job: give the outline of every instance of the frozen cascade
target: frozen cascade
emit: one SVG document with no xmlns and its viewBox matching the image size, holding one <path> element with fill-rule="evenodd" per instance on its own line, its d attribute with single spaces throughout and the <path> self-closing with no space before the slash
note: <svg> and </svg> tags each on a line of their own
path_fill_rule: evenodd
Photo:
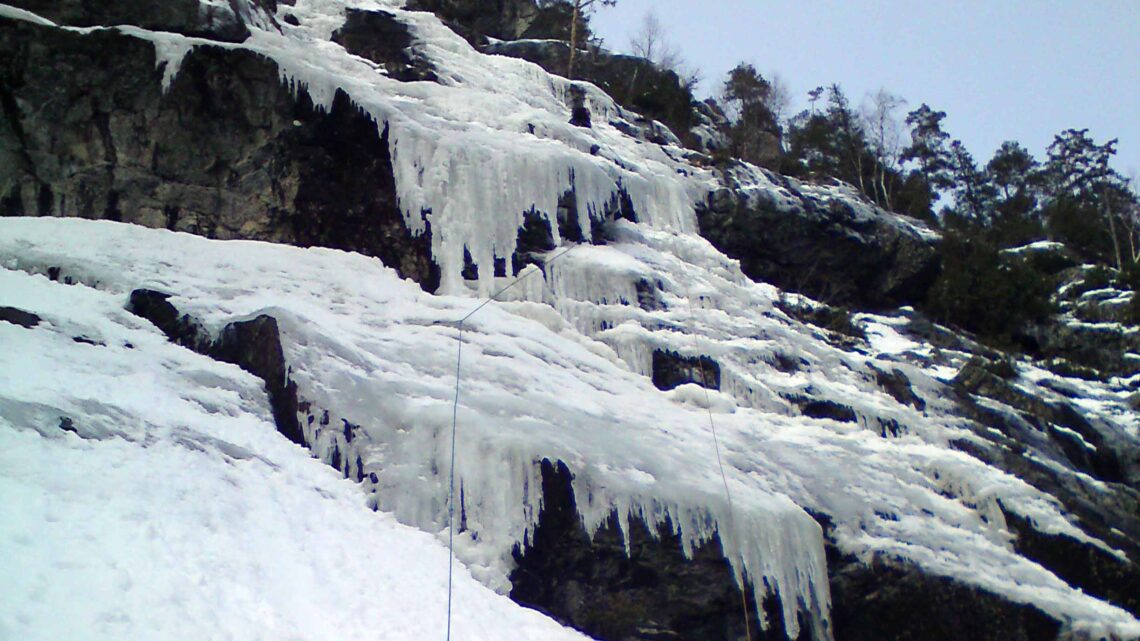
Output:
<svg viewBox="0 0 1140 641">
<path fill-rule="evenodd" d="M 475 306 L 460 275 L 465 248 L 480 269 L 473 293 L 485 295 L 505 283 L 494 276 L 492 260 L 511 256 L 524 211 L 544 215 L 557 237 L 557 197 L 573 186 L 584 233 L 624 189 L 639 216 L 639 224 L 618 221 L 611 246 L 578 248 L 507 294 L 513 302 L 489 306 L 466 325 L 457 487 L 462 489 L 467 527 L 456 553 L 483 582 L 505 591 L 511 547 L 526 539 L 541 506 L 536 459 L 563 459 L 572 470 L 582 518 L 592 532 L 614 513 L 624 529 L 632 516 L 654 525 L 667 519 L 682 533 L 687 549 L 719 533 L 736 575 L 779 591 L 790 627 L 801 607 L 818 631 L 827 629 L 828 588 L 820 528 L 799 506 L 832 515 L 840 548 L 866 559 L 882 553 L 1027 603 L 1091 629 L 1134 629 L 1134 618 L 1072 589 L 1041 567 L 1014 554 L 994 510 L 997 502 L 1041 529 L 1089 541 L 1052 499 L 1027 484 L 945 445 L 972 435 L 936 407 L 902 439 L 881 439 L 864 426 L 790 416 L 779 392 L 805 389 L 851 400 L 857 415 L 872 415 L 893 402 L 877 391 L 866 366 L 887 353 L 871 345 L 857 356 L 832 349 L 818 334 L 775 309 L 776 289 L 749 282 L 735 265 L 697 235 L 692 203 L 706 194 L 709 174 L 671 158 L 667 149 L 633 140 L 608 123 L 622 111 L 590 84 L 566 82 L 522 61 L 479 55 L 430 15 L 400 11 L 395 2 L 299 0 L 293 8 L 304 26 L 284 32 L 259 28 L 240 46 L 184 38 L 179 45 L 245 48 L 277 62 L 283 81 L 327 110 L 339 90 L 388 132 L 400 202 L 410 229 L 433 232 L 433 251 L 443 270 L 443 292 L 468 296 L 427 296 L 374 261 L 337 252 L 210 241 L 101 223 L 5 220 L 0 250 L 19 259 L 3 268 L 37 272 L 61 265 L 82 281 L 122 294 L 148 282 L 181 293 L 177 303 L 215 330 L 237 317 L 269 312 L 280 321 L 288 360 L 304 399 L 343 415 L 309 428 L 319 448 L 333 448 L 377 477 L 375 503 L 403 521 L 438 534 L 446 525 L 446 469 L 457 321 Z M 389 9 L 414 29 L 418 47 L 438 66 L 442 82 L 399 83 L 326 39 L 342 23 L 345 6 Z M 731 519 L 714 465 L 704 409 L 689 401 L 691 388 L 662 395 L 647 382 L 654 348 L 714 355 L 722 364 L 722 389 L 714 395 L 735 511 Z M 569 126 L 569 87 L 583 88 L 595 122 L 590 131 Z M 638 310 L 636 282 L 649 275 L 660 290 L 662 310 Z M 773 353 L 783 346 L 805 359 L 796 372 L 778 372 Z M 900 363 L 920 393 L 933 384 L 933 372 Z M 350 444 L 337 435 L 340 419 L 359 421 L 370 421 Z M 780 185 L 759 173 L 757 192 L 779 197 Z M 136 30 L 124 33 L 155 42 L 173 36 Z M 0 12 L 30 21 L 30 16 L 0 6 Z M 821 198 L 841 188 L 818 187 Z M 856 478 L 855 492 L 840 491 Z"/>
<path fill-rule="evenodd" d="M 433 254 L 442 269 L 441 293 L 464 292 L 460 275 L 466 249 L 479 269 L 479 296 L 493 292 L 493 259 L 511 258 L 525 212 L 535 210 L 550 222 L 556 243 L 560 242 L 555 215 L 559 196 L 573 189 L 577 203 L 578 224 L 588 238 L 594 222 L 625 193 L 644 224 L 684 232 L 696 231 L 693 198 L 702 194 L 700 184 L 677 173 L 678 164 L 664 152 L 645 154 L 638 144 L 607 123 L 622 112 L 607 95 L 591 85 L 550 76 L 535 65 L 516 59 L 478 55 L 466 41 L 442 26 L 433 15 L 392 10 L 411 27 L 420 48 L 441 66 L 443 83 L 403 83 L 387 79 L 365 61 L 349 56 L 330 43 L 313 43 L 329 56 L 302 55 L 275 31 L 257 31 L 247 47 L 278 62 L 284 82 L 309 93 L 315 105 L 328 109 L 337 91 L 342 89 L 358 107 L 387 125 L 400 205 L 412 233 L 422 233 L 430 222 L 433 235 Z M 569 124 L 571 86 L 584 92 L 596 122 L 589 133 Z M 636 168 L 619 161 L 633 146 L 643 158 Z M 525 87 L 525 92 L 503 92 L 504 85 Z M 315 3 L 298 3 L 297 12 L 309 11 Z M 471 127 L 470 122 L 485 122 L 484 126 Z"/>
</svg>

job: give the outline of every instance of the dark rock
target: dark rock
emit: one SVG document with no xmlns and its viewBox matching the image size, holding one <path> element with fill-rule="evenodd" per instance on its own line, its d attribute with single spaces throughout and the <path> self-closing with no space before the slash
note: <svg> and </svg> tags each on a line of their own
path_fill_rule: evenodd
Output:
<svg viewBox="0 0 1140 641">
<path fill-rule="evenodd" d="M 744 273 L 754 280 L 772 283 L 786 290 L 803 293 L 829 304 L 877 309 L 922 302 L 941 269 L 937 242 L 890 214 L 877 210 L 870 216 L 858 214 L 849 202 L 838 198 L 825 201 L 804 194 L 794 182 L 769 173 L 787 198 L 779 203 L 763 191 L 747 195 L 730 170 L 721 177 L 724 188 L 713 192 L 697 212 L 701 234 L 722 252 L 739 260 Z"/>
<path fill-rule="evenodd" d="M 6 210 L 99 218 L 111 216 L 126 222 L 195 233 L 214 238 L 240 238 L 330 247 L 374 256 L 431 292 L 438 286 L 439 272 L 431 257 L 431 229 L 416 237 L 408 228 L 397 202 L 386 126 L 379 126 L 341 91 L 327 110 L 317 108 L 302 89 L 296 94 L 282 82 L 276 64 L 250 51 L 200 46 L 188 53 L 168 92 L 162 93 L 162 69 L 156 69 L 153 45 L 110 30 L 83 34 L 0 19 L 0 148 L 0 194 L 6 194 Z"/>
<path fill-rule="evenodd" d="M 516 248 L 511 260 L 512 264 L 513 275 L 517 275 L 527 264 L 538 262 L 535 255 L 551 251 L 556 248 L 552 228 L 547 218 L 532 210 L 524 213 L 524 222 L 517 235 Z"/>
<path fill-rule="evenodd" d="M 170 294 L 146 289 L 137 289 L 131 293 L 126 307 L 127 311 L 149 321 L 164 333 L 170 341 L 200 353 L 207 353 L 213 341 L 207 331 L 193 318 L 186 314 L 182 314 L 169 302 Z"/>
<path fill-rule="evenodd" d="M 1126 477 L 1121 465 L 1120 455 L 1099 430 L 1088 421 L 1078 410 L 1068 403 L 1046 401 L 1013 384 L 987 368 L 988 361 L 976 356 L 964 365 L 954 380 L 954 385 L 963 391 L 996 400 L 1022 412 L 1022 416 L 1041 431 L 1047 432 L 1051 437 L 1053 449 L 1059 448 L 1061 456 L 1077 468 L 1101 480 L 1112 482 L 1123 482 Z"/>
<path fill-rule="evenodd" d="M 63 431 L 79 434 L 72 418 L 61 415 L 59 423 L 59 429 Z"/>
<path fill-rule="evenodd" d="M 1035 529 L 1030 521 L 1005 511 L 1006 525 L 1016 534 L 1015 547 L 1018 553 L 1046 567 L 1068 583 L 1095 597 L 1108 601 L 1127 610 L 1135 616 L 1140 616 L 1140 568 L 1134 562 L 1124 561 L 1095 546 L 1081 542 L 1067 536 L 1042 533 Z"/>
<path fill-rule="evenodd" d="M 900 369 L 895 368 L 888 372 L 869 365 L 875 375 L 877 384 L 900 403 L 911 406 L 920 411 L 925 410 L 926 402 L 915 394 L 908 377 Z"/>
<path fill-rule="evenodd" d="M 975 421 L 975 433 L 978 438 L 971 442 L 955 441 L 951 445 L 986 463 L 1024 480 L 1046 494 L 1057 498 L 1085 531 L 1135 559 L 1140 557 L 1140 495 L 1135 487 L 1140 476 L 1140 463 L 1134 453 L 1130 462 L 1124 457 L 1123 474 L 1130 485 L 1116 483 L 1102 484 L 1087 483 L 1076 475 L 1058 472 L 1050 462 L 1066 462 L 1068 455 L 1065 446 L 1070 444 L 1057 442 L 1054 430 L 1040 428 L 1048 423 L 1016 409 L 976 402 L 972 396 L 960 388 L 951 386 L 945 394 L 956 401 L 963 416 Z M 1077 460 L 1089 463 L 1082 453 Z M 1104 449 L 1113 449 L 1115 445 L 1110 445 Z"/>
<path fill-rule="evenodd" d="M 382 66 L 392 78 L 403 81 L 437 81 L 438 77 L 429 61 L 423 56 L 415 53 L 412 48 L 413 40 L 408 26 L 397 19 L 393 13 L 376 10 L 364 10 L 348 8 L 343 26 L 333 34 L 332 40 L 341 45 L 350 53 L 370 60 Z"/>
<path fill-rule="evenodd" d="M 1036 357 L 1044 359 L 1063 359 L 1075 364 L 1092 368 L 1104 375 L 1130 376 L 1140 372 L 1140 359 L 1127 357 L 1127 353 L 1140 354 L 1140 334 L 1119 325 L 1094 324 L 1074 322 L 1053 318 L 1049 322 L 1033 325 L 1024 329 L 1024 335 L 1032 340 L 1034 348 L 1032 352 Z"/>
<path fill-rule="evenodd" d="M 658 311 L 666 308 L 660 297 L 661 283 L 652 283 L 645 279 L 639 279 L 634 283 L 637 296 L 637 303 L 639 308 L 648 311 Z"/>
<path fill-rule="evenodd" d="M 835 639 L 845 641 L 1043 641 L 1059 638 L 1060 623 L 1034 607 L 1010 602 L 1001 597 L 940 577 L 927 575 L 915 567 L 878 558 L 869 566 L 842 555 L 833 547 L 829 547 L 829 573 L 831 578 L 832 618 Z"/>
<path fill-rule="evenodd" d="M 591 114 L 586 102 L 585 92 L 579 87 L 575 85 L 571 87 L 570 91 L 571 101 L 571 115 L 570 124 L 579 127 L 588 128 L 592 128 Z"/>
<path fill-rule="evenodd" d="M 812 514 L 824 529 L 832 606 L 832 631 L 836 641 L 1045 641 L 1058 639 L 1062 629 L 1060 622 L 1032 606 L 1010 602 L 1003 597 L 941 577 L 928 575 L 914 565 L 878 556 L 866 564 L 836 547 L 832 520 L 825 515 Z"/>
<path fill-rule="evenodd" d="M 238 2 L 227 5 L 203 5 L 197 0 L 165 0 L 161 2 L 124 2 L 117 0 L 9 0 L 8 4 L 33 12 L 58 24 L 81 27 L 131 25 L 155 31 L 166 31 L 196 37 L 232 42 L 242 42 L 251 34 L 243 21 L 249 18 L 249 8 L 242 8 Z M 267 18 L 272 13 L 263 13 Z"/>
<path fill-rule="evenodd" d="M 794 373 L 800 371 L 800 368 L 809 364 L 803 359 L 786 353 L 782 351 L 776 351 L 772 356 L 770 363 L 778 370 L 785 373 Z"/>
<path fill-rule="evenodd" d="M 526 547 L 515 549 L 516 568 L 511 572 L 511 598 L 603 641 L 663 640 L 668 639 L 736 640 L 745 638 L 745 615 L 753 639 L 783 639 L 785 635 L 778 597 L 766 598 L 764 606 L 772 625 L 766 633 L 760 630 L 750 588 L 744 599 L 717 541 L 693 549 L 692 559 L 685 558 L 680 539 L 669 523 L 659 524 L 660 538 L 654 538 L 644 523 L 632 518 L 630 524 L 628 556 L 621 530 L 612 518 L 590 539 L 578 515 L 568 467 L 547 460 L 542 462 L 543 503 L 538 523 Z M 808 627 L 803 625 L 802 640 L 810 638 Z"/>
<path fill-rule="evenodd" d="M 819 419 L 829 419 L 841 422 L 857 423 L 857 415 L 851 407 L 829 400 L 796 396 L 789 399 L 799 408 L 803 416 Z"/>
<path fill-rule="evenodd" d="M 273 414 L 278 431 L 296 444 L 305 446 L 304 433 L 297 417 L 298 411 L 297 387 L 288 375 L 277 322 L 273 317 L 261 315 L 251 320 L 232 323 L 226 326 L 211 351 L 212 355 L 219 360 L 235 364 L 265 381 Z"/>
<path fill-rule="evenodd" d="M 628 131 L 630 135 L 660 144 L 675 143 L 695 144 L 698 140 L 689 133 L 695 122 L 695 105 L 692 94 L 675 72 L 659 68 L 647 60 L 634 56 L 614 54 L 601 50 L 591 49 L 577 57 L 575 63 L 575 79 L 587 80 L 602 89 L 620 105 L 642 115 L 644 120 L 637 123 L 639 131 Z M 496 42 L 484 48 L 484 52 L 524 59 L 539 65 L 552 74 L 565 75 L 568 67 L 569 47 L 567 43 L 553 40 L 528 40 L 512 42 Z M 660 121 L 667 129 L 654 126 L 653 121 Z"/>
<path fill-rule="evenodd" d="M 405 7 L 410 10 L 434 12 L 451 28 L 475 46 L 484 45 L 487 38 L 502 40 L 511 40 L 523 37 L 530 38 L 564 38 L 569 19 L 558 19 L 553 15 L 558 13 L 558 7 L 539 7 L 534 0 L 409 0 Z"/>
<path fill-rule="evenodd" d="M 6 322 L 26 328 L 30 328 L 34 327 L 40 323 L 42 319 L 36 314 L 12 307 L 0 306 L 0 322 Z"/>
<path fill-rule="evenodd" d="M 693 383 L 709 389 L 720 389 L 720 365 L 710 357 L 703 355 L 694 357 L 684 356 L 670 350 L 655 350 L 652 359 L 652 365 L 653 369 L 652 378 L 654 385 L 660 390 L 670 390 L 684 384 Z"/>
<path fill-rule="evenodd" d="M 558 202 L 556 219 L 557 219 L 560 237 L 565 242 L 580 243 L 585 241 L 585 235 L 579 219 L 576 193 L 572 190 L 561 195 Z"/>
<path fill-rule="evenodd" d="M 866 340 L 866 332 L 854 322 L 850 310 L 846 308 L 820 304 L 794 304 L 781 298 L 775 301 L 775 306 L 790 316 L 802 322 L 817 326 L 828 331 L 860 341 Z"/>
</svg>

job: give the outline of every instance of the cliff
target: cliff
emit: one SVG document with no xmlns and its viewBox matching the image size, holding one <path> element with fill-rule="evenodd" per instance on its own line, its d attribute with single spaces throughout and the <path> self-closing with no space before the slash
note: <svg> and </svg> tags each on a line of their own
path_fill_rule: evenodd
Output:
<svg viewBox="0 0 1140 641">
<path fill-rule="evenodd" d="M 84 525 L 77 541 L 94 562 L 82 573 L 41 553 L 60 515 L 32 510 L 1 543 L 7 575 L 24 574 L 54 587 L 13 584 L 7 631 L 34 639 L 53 610 L 104 636 L 179 636 L 142 615 L 153 602 L 125 601 L 118 619 L 100 620 L 105 594 L 68 595 L 89 576 L 127 595 L 138 582 L 193 595 L 161 606 L 183 618 L 235 592 L 261 589 L 245 608 L 221 609 L 217 626 L 260 611 L 266 628 L 317 639 L 312 620 L 383 638 L 435 635 L 443 597 L 449 513 L 454 515 L 462 635 L 472 638 L 577 636 L 506 601 L 507 597 L 600 639 L 710 638 L 836 638 L 1010 639 L 1138 637 L 1140 470 L 1134 375 L 1092 381 L 1058 375 L 1029 359 L 1012 360 L 903 306 L 920 299 L 937 271 L 937 232 L 861 201 L 847 186 L 802 184 L 744 164 L 715 168 L 665 128 L 624 108 L 593 84 L 558 77 L 527 61 L 481 53 L 433 16 L 385 2 L 297 0 L 295 4 L 237 1 L 120 8 L 33 2 L 0 5 L 0 212 L 6 371 L 0 382 L 0 428 L 7 443 L 4 492 L 54 502 L 69 523 L 90 516 L 79 496 L 91 482 L 116 523 L 137 522 L 156 533 L 145 546 Z M 294 589 L 270 589 L 283 576 L 247 567 L 271 562 L 256 549 L 264 541 L 293 571 Z M 173 571 L 147 574 L 142 563 L 115 568 L 130 551 L 156 564 L 170 549 L 181 555 Z M 98 481 L 50 472 L 54 460 L 89 472 L 116 465 L 124 472 Z M 835 310 L 776 285 L 872 310 L 836 320 Z M 362 532 L 374 532 L 401 561 L 386 569 Z M 154 500 L 202 503 L 189 516 L 150 509 Z M 306 448 L 350 485 L 315 467 L 288 440 Z M 209 481 L 164 467 L 200 466 Z M 453 451 L 455 494 L 448 502 Z M 312 591 L 320 606 L 299 606 Z M 233 584 L 219 576 L 240 566 Z"/>
</svg>

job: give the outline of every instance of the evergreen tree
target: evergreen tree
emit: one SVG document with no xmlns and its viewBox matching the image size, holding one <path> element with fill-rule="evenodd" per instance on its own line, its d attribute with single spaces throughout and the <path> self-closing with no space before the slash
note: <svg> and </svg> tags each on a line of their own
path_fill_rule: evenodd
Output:
<svg viewBox="0 0 1140 641">
<path fill-rule="evenodd" d="M 1043 173 L 1049 198 L 1045 211 L 1050 233 L 1092 258 L 1111 262 L 1118 269 L 1124 269 L 1129 263 L 1128 249 L 1133 232 L 1128 226 L 1128 213 L 1136 198 L 1126 179 L 1109 166 L 1110 159 L 1116 152 L 1117 139 L 1098 145 L 1088 134 L 1088 129 L 1069 129 L 1057 135 L 1048 149 L 1048 156 Z"/>
<path fill-rule="evenodd" d="M 761 75 L 751 64 L 741 63 L 729 72 L 722 89 L 722 99 L 733 121 L 729 134 L 730 151 L 733 156 L 768 168 L 779 169 L 782 146 L 782 133 L 771 106 L 774 96 L 772 84 Z"/>
<path fill-rule="evenodd" d="M 948 152 L 949 161 L 948 172 L 951 182 L 952 193 L 954 198 L 954 213 L 976 226 L 985 227 L 991 226 L 992 220 L 990 213 L 993 199 L 993 188 L 986 174 L 979 170 L 972 156 L 961 141 L 955 140 L 950 145 Z"/>
<path fill-rule="evenodd" d="M 1037 209 L 1041 194 L 1040 165 L 1027 150 L 1015 141 L 1005 141 L 984 168 L 992 189 L 993 200 L 991 217 L 995 241 L 1002 247 L 1016 246 L 1041 238 L 1043 231 Z"/>
<path fill-rule="evenodd" d="M 946 112 L 935 111 L 925 103 L 908 114 L 904 122 L 910 127 L 910 144 L 902 152 L 901 157 L 902 161 L 912 161 L 918 165 L 917 175 L 929 194 L 931 205 L 938 200 L 938 192 L 953 187 L 953 179 L 950 173 L 951 159 L 947 146 L 951 136 L 942 129 L 942 122 L 946 117 Z"/>
</svg>

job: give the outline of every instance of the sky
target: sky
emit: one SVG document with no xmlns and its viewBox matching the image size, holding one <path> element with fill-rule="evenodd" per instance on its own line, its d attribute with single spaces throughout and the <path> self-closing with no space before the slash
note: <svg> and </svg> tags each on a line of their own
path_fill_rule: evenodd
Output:
<svg viewBox="0 0 1140 641">
<path fill-rule="evenodd" d="M 854 105 L 881 88 L 908 100 L 901 115 L 923 103 L 948 114 L 943 126 L 954 137 L 962 140 L 981 165 L 1004 140 L 1018 140 L 1040 159 L 1054 135 L 1068 128 L 1086 128 L 1097 143 L 1119 138 L 1115 167 L 1124 174 L 1136 173 L 1140 181 L 1140 0 L 795 0 L 618 0 L 617 5 L 596 10 L 592 26 L 609 48 L 623 51 L 652 8 L 687 61 L 704 72 L 700 93 L 716 92 L 727 71 L 742 61 L 751 63 L 766 77 L 776 74 L 789 86 L 794 98 L 793 113 L 805 108 L 808 89 L 838 82 Z"/>
</svg>

